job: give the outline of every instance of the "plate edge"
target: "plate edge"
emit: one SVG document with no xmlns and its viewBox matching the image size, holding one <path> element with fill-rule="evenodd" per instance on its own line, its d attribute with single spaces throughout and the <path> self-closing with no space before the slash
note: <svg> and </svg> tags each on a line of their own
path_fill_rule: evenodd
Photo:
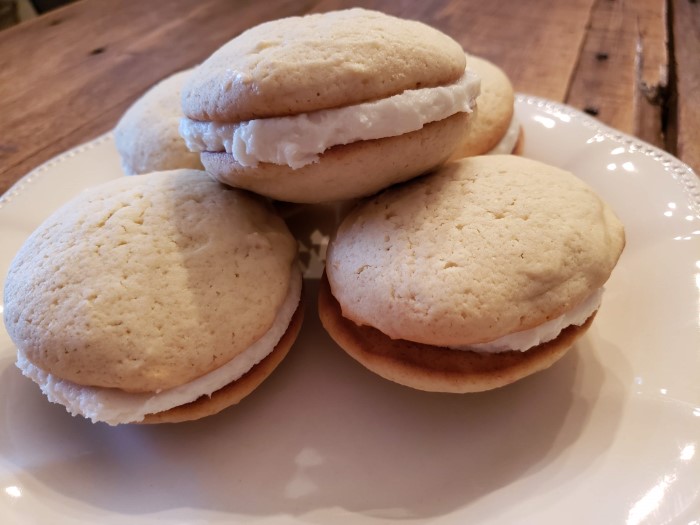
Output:
<svg viewBox="0 0 700 525">
<path fill-rule="evenodd" d="M 639 152 L 661 164 L 665 171 L 669 173 L 682 187 L 689 199 L 692 210 L 699 219 L 700 217 L 700 177 L 690 166 L 671 154 L 638 138 L 617 130 L 605 124 L 599 120 L 569 105 L 552 101 L 548 99 L 516 92 L 516 103 L 521 103 L 551 112 L 558 112 L 566 115 L 605 138 L 624 145 L 632 152 Z"/>
<path fill-rule="evenodd" d="M 50 169 L 64 161 L 77 155 L 94 148 L 113 138 L 113 131 L 109 131 L 87 142 L 83 143 L 60 154 L 50 159 L 27 173 L 10 186 L 6 192 L 0 196 L 0 209 L 2 209 L 23 192 L 26 188 L 29 185 Z"/>
</svg>

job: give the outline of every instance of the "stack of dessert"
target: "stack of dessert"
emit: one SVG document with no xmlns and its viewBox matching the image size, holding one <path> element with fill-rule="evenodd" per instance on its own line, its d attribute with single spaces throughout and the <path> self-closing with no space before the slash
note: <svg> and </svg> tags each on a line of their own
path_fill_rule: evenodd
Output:
<svg viewBox="0 0 700 525">
<path fill-rule="evenodd" d="M 332 227 L 317 309 L 326 330 L 340 347 L 374 373 L 403 385 L 427 391 L 466 393 L 501 387 L 555 363 L 589 327 L 601 303 L 602 290 L 624 246 L 624 231 L 614 213 L 586 184 L 570 173 L 520 156 L 524 138 L 514 114 L 513 86 L 498 66 L 468 54 L 449 36 L 424 24 L 360 8 L 271 21 L 252 28 L 227 43 L 197 67 L 165 79 L 142 96 L 123 116 L 114 135 L 126 176 L 86 191 L 57 211 L 30 236 L 13 261 L 5 285 L 4 323 L 18 350 L 17 366 L 53 401 L 64 405 L 70 413 L 110 424 L 174 422 L 202 418 L 237 403 L 264 381 L 290 350 L 303 322 L 302 279 L 295 237 L 278 211 L 293 202 L 296 215 L 320 204 L 344 210 Z"/>
</svg>

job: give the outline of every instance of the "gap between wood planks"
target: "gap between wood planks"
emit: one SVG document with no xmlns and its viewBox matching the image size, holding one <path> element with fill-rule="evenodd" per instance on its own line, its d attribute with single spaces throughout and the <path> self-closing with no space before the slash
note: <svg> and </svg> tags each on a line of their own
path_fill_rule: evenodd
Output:
<svg viewBox="0 0 700 525">
<path fill-rule="evenodd" d="M 669 6 L 668 19 L 671 56 L 670 65 L 669 90 L 667 91 L 668 119 L 666 131 L 667 135 L 667 149 L 689 165 L 700 175 L 700 104 L 697 100 L 700 88 L 700 0 L 668 0 Z"/>
<path fill-rule="evenodd" d="M 687 163 L 696 168 L 700 162 L 698 147 L 698 112 L 692 104 L 692 95 L 700 82 L 697 67 L 700 37 L 698 4 L 693 0 L 596 0 L 591 10 L 587 31 L 567 93 L 566 102 L 595 116 L 610 126 L 631 134 L 681 157 Z"/>
<path fill-rule="evenodd" d="M 589 19 L 587 34 L 582 46 L 577 66 L 571 80 L 566 99 L 568 103 L 593 115 L 615 128 L 634 135 L 660 147 L 665 146 L 663 125 L 669 74 L 669 59 L 667 43 L 667 11 L 666 0 L 641 0 L 634 2 L 619 0 L 595 0 Z"/>
</svg>

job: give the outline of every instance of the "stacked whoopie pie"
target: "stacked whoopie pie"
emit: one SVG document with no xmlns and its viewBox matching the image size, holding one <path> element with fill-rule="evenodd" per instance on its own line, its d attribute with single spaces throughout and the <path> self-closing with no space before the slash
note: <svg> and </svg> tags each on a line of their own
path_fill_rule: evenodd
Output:
<svg viewBox="0 0 700 525">
<path fill-rule="evenodd" d="M 287 353 L 301 326 L 301 273 L 296 262 L 296 241 L 266 201 L 245 192 L 224 188 L 201 171 L 183 169 L 122 178 L 86 190 L 49 217 L 26 241 L 11 264 L 4 289 L 4 323 L 18 350 L 18 367 L 38 384 L 50 400 L 65 405 L 69 412 L 112 424 L 136 422 L 173 422 L 196 419 L 219 411 L 243 398 L 267 377 Z"/>
<path fill-rule="evenodd" d="M 599 304 L 601 289 L 625 242 L 620 225 L 602 201 L 569 173 L 513 156 L 490 156 L 445 165 L 449 158 L 486 152 L 512 132 L 512 88 L 498 68 L 467 56 L 456 41 L 429 26 L 361 8 L 272 21 L 245 31 L 194 69 L 161 82 L 134 104 L 119 122 L 115 135 L 125 172 L 136 174 L 87 190 L 56 212 L 33 233 L 15 257 L 6 279 L 4 321 L 18 349 L 17 365 L 54 402 L 64 405 L 70 413 L 111 424 L 177 422 L 213 414 L 249 395 L 275 368 L 291 348 L 302 323 L 301 279 L 296 241 L 268 199 L 305 204 L 367 198 L 344 219 L 331 243 L 318 305 L 323 324 L 339 345 L 372 370 L 389 379 L 420 389 L 462 392 L 498 387 L 554 363 L 588 326 Z M 468 67 L 475 62 L 495 100 L 474 113 L 481 79 Z M 184 141 L 173 142 L 177 120 Z"/>
<path fill-rule="evenodd" d="M 340 11 L 278 20 L 252 28 L 219 49 L 196 70 L 182 91 L 184 116 L 180 130 L 190 149 L 201 151 L 201 160 L 210 174 L 223 182 L 283 201 L 305 203 L 333 201 L 369 195 L 396 182 L 408 180 L 445 162 L 464 138 L 469 117 L 480 89 L 478 77 L 466 67 L 466 58 L 461 46 L 447 35 L 420 22 L 405 20 L 362 9 Z"/>
<path fill-rule="evenodd" d="M 482 82 L 477 106 L 468 122 L 467 135 L 452 156 L 452 159 L 488 154 L 518 154 L 522 152 L 524 139 L 523 133 L 519 122 L 515 115 L 514 108 L 515 96 L 513 86 L 504 71 L 490 61 L 470 54 L 468 58 L 469 68 L 477 74 Z"/>
<path fill-rule="evenodd" d="M 611 210 L 586 184 L 568 172 L 528 159 L 510 155 L 476 156 L 446 165 L 430 175 L 387 190 L 357 206 L 345 217 L 327 251 L 326 272 L 319 298 L 319 314 L 326 329 L 341 347 L 366 367 L 387 379 L 422 390 L 448 392 L 476 392 L 503 386 L 548 367 L 561 358 L 590 325 L 600 305 L 604 285 L 617 262 L 625 243 L 623 227 Z"/>
<path fill-rule="evenodd" d="M 128 175 L 146 174 L 155 171 L 163 171 L 182 168 L 203 169 L 198 154 L 188 150 L 177 131 L 182 114 L 180 105 L 181 89 L 192 71 L 186 70 L 174 74 L 161 81 L 151 88 L 130 107 L 121 118 L 114 130 L 115 145 L 120 156 L 123 171 Z"/>
</svg>

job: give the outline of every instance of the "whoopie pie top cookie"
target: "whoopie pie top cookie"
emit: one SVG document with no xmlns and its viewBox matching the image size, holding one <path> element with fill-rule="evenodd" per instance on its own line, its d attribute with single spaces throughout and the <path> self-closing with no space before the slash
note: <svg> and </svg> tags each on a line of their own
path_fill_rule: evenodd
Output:
<svg viewBox="0 0 700 525">
<path fill-rule="evenodd" d="M 182 103 L 185 116 L 179 130 L 192 150 L 202 152 L 202 161 L 210 173 L 220 181 L 282 200 L 301 202 L 331 201 L 370 194 L 395 182 L 413 177 L 445 161 L 461 140 L 479 88 L 478 78 L 465 70 L 466 58 L 460 45 L 445 34 L 420 22 L 400 19 L 374 11 L 353 9 L 277 20 L 251 28 L 222 47 L 196 69 L 183 91 Z"/>
<path fill-rule="evenodd" d="M 198 153 L 190 152 L 179 133 L 179 123 L 183 115 L 180 102 L 181 90 L 191 71 L 187 70 L 170 76 L 156 84 L 132 104 L 119 121 L 114 131 L 115 144 L 121 159 L 122 167 L 127 175 L 132 175 L 183 168 L 203 169 Z"/>
<path fill-rule="evenodd" d="M 52 215 L 30 236 L 11 263 L 4 289 L 4 321 L 10 336 L 18 348 L 18 366 L 41 387 L 50 400 L 64 404 L 71 413 L 114 424 L 134 422 L 210 395 L 238 380 L 271 354 L 292 324 L 299 305 L 301 278 L 296 262 L 296 244 L 282 220 L 258 197 L 218 184 L 201 171 L 179 170 L 118 179 L 84 191 Z M 196 406 L 196 418 L 212 412 Z M 266 374 L 247 386 L 249 392 Z M 193 419 L 193 414 L 181 414 L 178 419 Z M 281 353 L 282 358 L 293 341 L 293 336 Z"/>
</svg>

